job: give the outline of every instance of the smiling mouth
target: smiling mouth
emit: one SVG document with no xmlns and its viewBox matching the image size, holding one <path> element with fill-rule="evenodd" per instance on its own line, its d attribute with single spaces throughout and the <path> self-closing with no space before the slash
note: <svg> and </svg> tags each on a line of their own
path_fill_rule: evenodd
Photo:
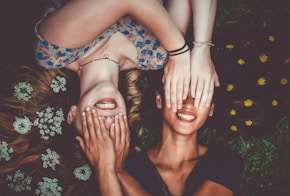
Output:
<svg viewBox="0 0 290 196">
<path fill-rule="evenodd" d="M 103 110 L 113 110 L 117 107 L 117 103 L 116 103 L 115 99 L 109 98 L 105 98 L 100 100 L 95 104 L 96 109 L 97 108 Z"/>
<path fill-rule="evenodd" d="M 176 114 L 178 118 L 182 120 L 191 122 L 192 121 L 196 119 L 197 118 L 193 115 L 186 114 L 182 113 L 178 113 Z"/>
</svg>

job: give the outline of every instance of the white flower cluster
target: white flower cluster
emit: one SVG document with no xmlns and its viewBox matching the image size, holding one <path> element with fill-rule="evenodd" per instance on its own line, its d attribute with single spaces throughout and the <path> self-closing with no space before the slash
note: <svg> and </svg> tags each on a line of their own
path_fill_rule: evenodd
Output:
<svg viewBox="0 0 290 196">
<path fill-rule="evenodd" d="M 50 86 L 52 88 L 53 92 L 58 93 L 61 91 L 64 92 L 66 91 L 66 86 L 65 88 L 66 83 L 66 79 L 65 78 L 60 76 L 56 76 L 52 81 L 52 82 Z"/>
<path fill-rule="evenodd" d="M 73 172 L 76 178 L 83 181 L 88 181 L 86 180 L 90 179 L 91 175 L 92 175 L 92 171 L 90 167 L 88 167 L 90 166 L 86 164 L 84 165 L 83 165 L 80 167 L 74 169 L 74 172 Z"/>
<path fill-rule="evenodd" d="M 17 170 L 13 176 L 8 174 L 6 178 L 7 181 L 11 183 L 8 183 L 8 187 L 12 190 L 16 191 L 14 192 L 19 192 L 27 190 L 31 190 L 30 183 L 31 185 L 32 177 L 28 176 L 25 176 L 25 174 L 19 170 Z"/>
<path fill-rule="evenodd" d="M 55 170 L 55 166 L 60 164 L 60 160 L 59 162 L 60 157 L 57 153 L 49 148 L 46 150 L 47 154 L 41 154 L 41 158 L 43 162 L 43 167 L 46 168 L 50 167 L 53 170 Z"/>
<path fill-rule="evenodd" d="M 14 129 L 17 133 L 21 134 L 25 134 L 29 131 L 30 131 L 33 124 L 32 123 L 26 115 L 24 118 L 15 117 L 15 120 L 13 124 Z"/>
<path fill-rule="evenodd" d="M 10 159 L 10 155 L 8 154 L 11 154 L 13 152 L 13 148 L 10 147 L 9 149 L 8 145 L 6 141 L 0 141 L 0 161 L 3 159 L 5 159 L 5 161 L 9 161 Z"/>
<path fill-rule="evenodd" d="M 38 182 L 38 189 L 35 190 L 36 195 L 47 196 L 61 196 L 62 188 L 63 187 L 58 186 L 58 179 L 54 178 L 43 177 L 43 181 Z"/>
<path fill-rule="evenodd" d="M 28 101 L 31 97 L 31 93 L 33 92 L 33 88 L 30 83 L 25 82 L 21 82 L 19 83 L 14 88 L 14 96 L 16 96 L 19 100 L 23 100 Z"/>
<path fill-rule="evenodd" d="M 40 112 L 37 112 L 38 117 L 34 122 L 34 126 L 38 127 L 40 130 L 41 138 L 47 140 L 50 136 L 52 137 L 56 135 L 54 134 L 58 134 L 61 135 L 62 133 L 62 129 L 61 124 L 64 120 L 64 114 L 61 108 L 58 110 L 54 112 L 54 108 L 53 108 L 49 106 L 47 108 Z"/>
</svg>

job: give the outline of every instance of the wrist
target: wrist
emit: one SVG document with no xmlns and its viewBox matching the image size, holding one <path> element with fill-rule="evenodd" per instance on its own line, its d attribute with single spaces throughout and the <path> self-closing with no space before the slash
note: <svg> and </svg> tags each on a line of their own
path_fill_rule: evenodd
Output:
<svg viewBox="0 0 290 196">
<path fill-rule="evenodd" d="M 209 47 L 210 49 L 210 47 L 215 45 L 213 43 L 210 39 L 210 41 L 193 41 L 192 43 L 194 48 L 205 47 Z"/>
</svg>

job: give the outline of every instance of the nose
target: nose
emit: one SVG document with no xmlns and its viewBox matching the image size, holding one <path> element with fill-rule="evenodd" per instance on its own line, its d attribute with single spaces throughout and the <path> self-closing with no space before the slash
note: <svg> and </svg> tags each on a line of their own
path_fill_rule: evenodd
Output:
<svg viewBox="0 0 290 196">
<path fill-rule="evenodd" d="M 183 99 L 183 104 L 192 105 L 194 105 L 194 100 L 196 99 L 192 98 L 190 91 L 189 91 L 186 99 L 184 101 Z"/>
</svg>

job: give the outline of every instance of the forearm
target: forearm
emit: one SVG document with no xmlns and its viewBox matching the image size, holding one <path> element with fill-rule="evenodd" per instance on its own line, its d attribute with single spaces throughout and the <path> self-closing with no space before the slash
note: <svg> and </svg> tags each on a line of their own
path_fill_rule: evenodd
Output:
<svg viewBox="0 0 290 196">
<path fill-rule="evenodd" d="M 97 171 L 97 176 L 99 184 L 101 195 L 106 196 L 120 196 L 124 195 L 122 193 L 121 187 L 120 185 L 114 168 L 111 169 L 107 168 L 99 168 Z"/>
<path fill-rule="evenodd" d="M 134 195 L 143 196 L 150 196 L 143 188 L 128 172 L 124 171 L 119 171 L 118 173 L 117 171 L 117 176 L 122 187 L 123 192 L 128 196 L 136 196 Z"/>
<path fill-rule="evenodd" d="M 134 7 L 130 9 L 129 14 L 151 31 L 157 38 L 163 46 L 167 51 L 174 50 L 181 47 L 184 43 L 184 39 L 178 28 L 176 26 L 171 19 L 166 9 L 160 4 L 158 0 L 140 0 L 142 1 L 131 0 L 130 6 L 131 4 Z"/>
<path fill-rule="evenodd" d="M 167 3 L 167 10 L 171 18 L 171 19 L 175 24 L 183 35 L 185 35 L 187 31 L 189 23 L 191 19 L 191 6 L 189 0 L 168 0 Z"/>
<path fill-rule="evenodd" d="M 216 12 L 217 4 L 217 0 L 190 0 L 193 14 L 193 39 L 194 41 L 203 42 L 207 42 L 211 40 L 212 38 L 214 23 Z"/>
</svg>

